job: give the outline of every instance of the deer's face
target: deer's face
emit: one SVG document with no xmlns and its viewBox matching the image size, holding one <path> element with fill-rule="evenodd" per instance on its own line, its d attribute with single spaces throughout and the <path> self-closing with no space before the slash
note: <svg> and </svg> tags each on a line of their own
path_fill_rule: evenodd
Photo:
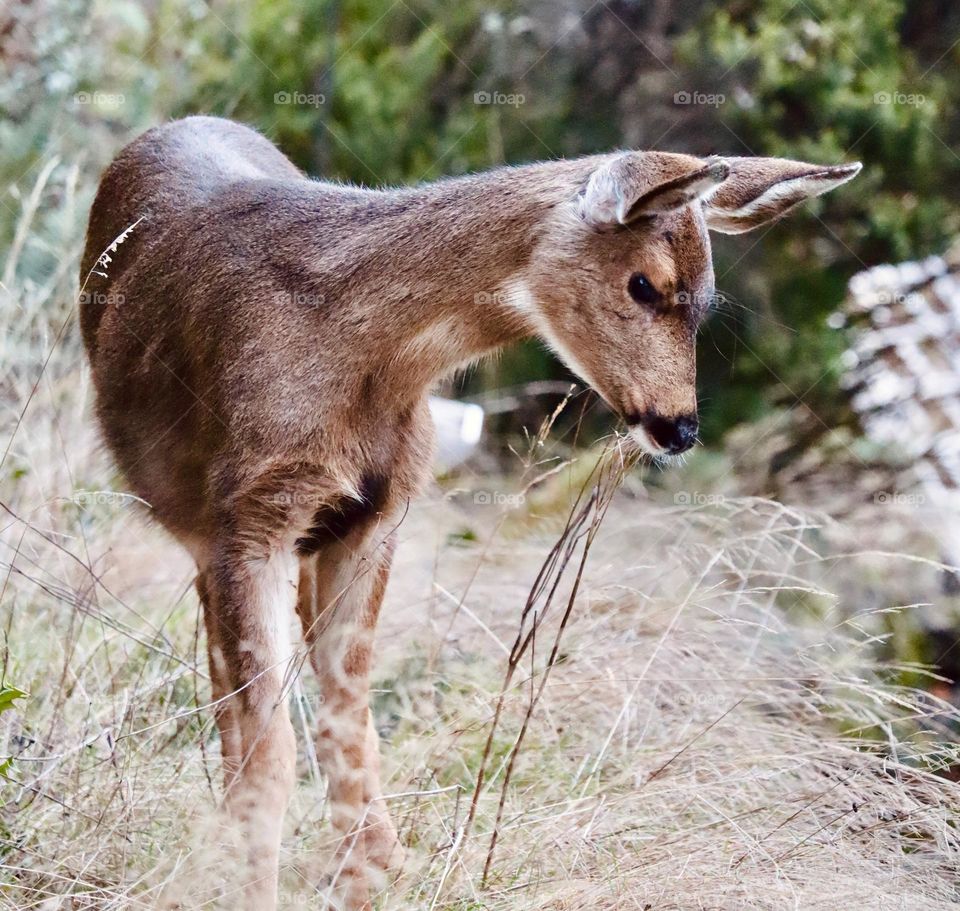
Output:
<svg viewBox="0 0 960 911">
<path fill-rule="evenodd" d="M 738 234 L 777 217 L 802 200 L 832 188 L 856 175 L 860 165 L 828 168 L 774 159 L 701 159 L 663 153 L 627 153 L 613 157 L 595 171 L 553 232 L 539 244 L 516 306 L 527 314 L 540 337 L 623 418 L 639 447 L 653 455 L 677 454 L 696 443 L 698 424 L 696 393 L 695 339 L 714 292 L 709 229 Z"/>
</svg>

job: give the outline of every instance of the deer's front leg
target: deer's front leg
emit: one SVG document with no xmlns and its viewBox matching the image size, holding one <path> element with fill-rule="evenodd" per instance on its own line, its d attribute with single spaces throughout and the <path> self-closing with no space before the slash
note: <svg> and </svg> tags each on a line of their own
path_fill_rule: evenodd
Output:
<svg viewBox="0 0 960 911">
<path fill-rule="evenodd" d="M 296 560 L 293 554 L 278 550 L 254 556 L 227 542 L 205 575 L 222 664 L 218 670 L 232 693 L 230 714 L 239 748 L 238 762 L 225 754 L 229 784 L 224 802 L 231 816 L 239 823 L 246 858 L 244 896 L 246 911 L 272 911 L 276 906 L 280 838 L 283 818 L 294 783 L 296 747 L 286 699 L 287 675 L 290 671 L 288 626 L 295 597 L 294 580 Z"/>
<path fill-rule="evenodd" d="M 334 890 L 350 910 L 368 907 L 370 885 L 379 881 L 384 871 L 399 865 L 403 853 L 381 794 L 379 776 L 379 743 L 369 709 L 369 678 L 376 625 L 389 571 L 394 540 L 358 535 L 326 545 L 317 554 L 302 558 L 298 610 L 323 698 L 319 713 L 317 756 L 328 778 L 328 791 L 332 825 L 340 840 L 333 867 Z"/>
</svg>

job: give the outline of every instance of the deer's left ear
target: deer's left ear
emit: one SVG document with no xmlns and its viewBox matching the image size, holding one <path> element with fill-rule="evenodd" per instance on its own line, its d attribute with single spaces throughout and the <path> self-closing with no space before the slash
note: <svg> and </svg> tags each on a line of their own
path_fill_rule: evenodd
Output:
<svg viewBox="0 0 960 911">
<path fill-rule="evenodd" d="M 578 197 L 580 217 L 597 230 L 613 230 L 640 219 L 675 211 L 704 198 L 715 190 L 728 176 L 729 168 L 721 158 L 708 161 L 681 154 L 653 152 L 626 152 L 611 156 L 592 173 Z"/>
<path fill-rule="evenodd" d="M 730 166 L 729 178 L 707 199 L 703 201 L 703 212 L 709 229 L 720 233 L 733 234 L 746 232 L 779 218 L 804 200 L 823 194 L 847 182 L 858 174 L 862 166 L 859 162 L 837 166 L 820 166 L 786 159 L 755 157 L 732 157 L 719 159 Z"/>
</svg>

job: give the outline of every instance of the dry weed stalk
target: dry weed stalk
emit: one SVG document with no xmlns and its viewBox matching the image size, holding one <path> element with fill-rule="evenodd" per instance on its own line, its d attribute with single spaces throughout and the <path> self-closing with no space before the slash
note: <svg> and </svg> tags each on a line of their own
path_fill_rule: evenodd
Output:
<svg viewBox="0 0 960 911">
<path fill-rule="evenodd" d="M 522 721 L 505 765 L 497 811 L 483 868 L 481 887 L 486 885 L 492 865 L 512 774 L 532 717 L 558 658 L 561 642 L 576 600 L 591 547 L 612 499 L 632 461 L 632 457 L 625 457 L 620 446 L 615 443 L 608 446 L 582 486 L 571 506 L 564 526 L 540 567 L 522 610 L 518 629 L 508 657 L 506 670 L 486 740 L 471 800 L 468 816 L 459 840 L 462 845 L 471 832 L 486 779 L 487 768 L 507 697 L 520 664 L 529 650 L 531 659 L 530 694 Z M 580 551 L 575 574 L 546 662 L 540 671 L 536 670 L 534 654 L 537 634 L 549 614 L 559 587 L 579 547 Z M 534 681 L 539 673 L 539 684 L 534 688 Z"/>
</svg>

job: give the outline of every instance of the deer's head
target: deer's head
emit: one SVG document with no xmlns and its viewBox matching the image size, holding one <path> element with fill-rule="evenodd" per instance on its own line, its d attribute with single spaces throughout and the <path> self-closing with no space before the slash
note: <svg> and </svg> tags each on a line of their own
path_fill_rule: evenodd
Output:
<svg viewBox="0 0 960 911">
<path fill-rule="evenodd" d="M 775 220 L 806 199 L 835 188 L 858 174 L 860 163 L 829 167 L 773 158 L 696 158 L 679 154 L 632 152 L 610 156 L 595 169 L 575 199 L 561 214 L 557 230 L 549 232 L 538 247 L 516 302 L 545 342 L 625 420 L 639 446 L 653 455 L 681 453 L 695 443 L 698 427 L 695 381 L 695 336 L 715 291 L 708 230 L 739 234 Z"/>
</svg>

